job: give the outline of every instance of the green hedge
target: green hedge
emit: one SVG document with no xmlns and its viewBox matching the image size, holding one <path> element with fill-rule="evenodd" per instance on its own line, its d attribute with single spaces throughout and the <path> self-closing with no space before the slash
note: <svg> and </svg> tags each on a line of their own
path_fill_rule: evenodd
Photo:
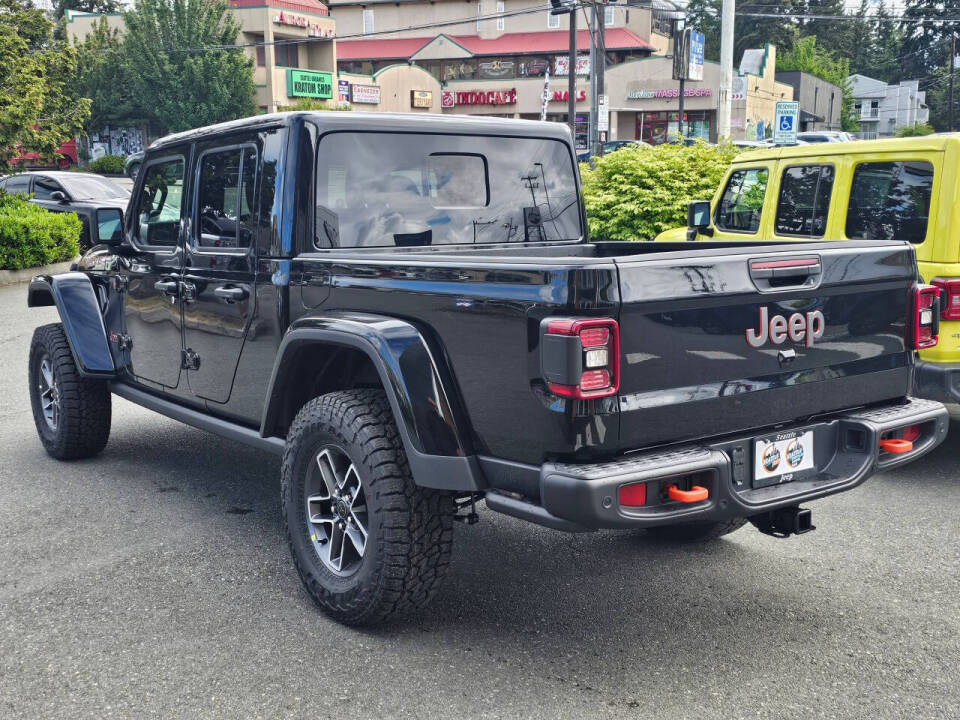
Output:
<svg viewBox="0 0 960 720">
<path fill-rule="evenodd" d="M 89 172 L 104 174 L 124 174 L 126 157 L 114 155 L 105 155 L 91 162 L 88 168 Z"/>
<path fill-rule="evenodd" d="M 78 252 L 78 242 L 82 226 L 80 219 L 74 213 L 53 213 L 29 202 L 21 196 L 9 195 L 0 191 L 0 270 L 14 270 L 33 267 L 72 259 Z"/>
<path fill-rule="evenodd" d="M 586 163 L 581 164 L 584 197 L 590 235 L 597 240 L 647 240 L 668 229 L 686 225 L 688 202 L 711 199 L 732 160 L 740 150 L 729 142 L 715 147 L 704 142 L 689 146 L 673 144 L 651 146 L 626 147 L 596 160 L 592 171 Z"/>
</svg>

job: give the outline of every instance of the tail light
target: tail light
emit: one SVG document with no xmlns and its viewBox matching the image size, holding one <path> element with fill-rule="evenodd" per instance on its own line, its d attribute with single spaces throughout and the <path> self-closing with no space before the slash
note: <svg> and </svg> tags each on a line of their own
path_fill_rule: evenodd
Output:
<svg viewBox="0 0 960 720">
<path fill-rule="evenodd" d="M 960 278 L 945 278 L 939 277 L 931 280 L 931 284 L 940 290 L 941 312 L 941 318 L 949 320 L 960 320 Z"/>
<path fill-rule="evenodd" d="M 907 325 L 912 328 L 913 349 L 923 349 L 935 346 L 938 341 L 940 311 L 939 306 L 940 289 L 931 285 L 918 285 L 913 288 L 912 321 Z"/>
<path fill-rule="evenodd" d="M 541 372 L 551 392 L 557 395 L 579 399 L 592 399 L 615 395 L 619 389 L 619 327 L 616 321 L 608 318 L 596 319 L 554 319 L 544 320 L 541 341 Z"/>
</svg>

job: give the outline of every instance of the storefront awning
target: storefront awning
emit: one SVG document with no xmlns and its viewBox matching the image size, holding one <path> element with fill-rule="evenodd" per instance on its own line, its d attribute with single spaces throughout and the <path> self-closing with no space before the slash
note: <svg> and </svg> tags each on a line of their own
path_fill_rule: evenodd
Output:
<svg viewBox="0 0 960 720">
<path fill-rule="evenodd" d="M 801 108 L 800 113 L 800 123 L 817 122 L 824 122 L 824 118 Z"/>
</svg>

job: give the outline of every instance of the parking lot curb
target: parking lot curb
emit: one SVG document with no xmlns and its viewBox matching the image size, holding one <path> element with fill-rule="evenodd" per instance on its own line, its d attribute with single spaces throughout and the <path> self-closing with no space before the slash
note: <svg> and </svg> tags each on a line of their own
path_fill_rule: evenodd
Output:
<svg viewBox="0 0 960 720">
<path fill-rule="evenodd" d="M 0 270 L 0 286 L 12 285 L 16 284 L 29 282 L 33 277 L 43 274 L 55 274 L 69 271 L 71 263 L 75 260 L 71 260 L 63 262 L 51 264 L 32 268 L 28 268 L 17 270 Z"/>
</svg>

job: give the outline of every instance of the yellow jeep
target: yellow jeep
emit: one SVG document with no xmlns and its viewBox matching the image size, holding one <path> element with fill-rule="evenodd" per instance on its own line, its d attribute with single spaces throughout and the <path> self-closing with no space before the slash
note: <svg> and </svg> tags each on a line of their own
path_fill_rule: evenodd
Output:
<svg viewBox="0 0 960 720">
<path fill-rule="evenodd" d="M 736 158 L 712 200 L 690 203 L 687 228 L 675 228 L 660 234 L 656 240 L 708 239 L 713 240 L 779 239 L 791 243 L 799 240 L 884 239 L 909 241 L 915 247 L 921 279 L 941 288 L 940 344 L 920 352 L 915 378 L 915 394 L 948 402 L 960 403 L 960 177 L 960 133 L 911 138 L 803 145 L 744 153 Z"/>
</svg>

